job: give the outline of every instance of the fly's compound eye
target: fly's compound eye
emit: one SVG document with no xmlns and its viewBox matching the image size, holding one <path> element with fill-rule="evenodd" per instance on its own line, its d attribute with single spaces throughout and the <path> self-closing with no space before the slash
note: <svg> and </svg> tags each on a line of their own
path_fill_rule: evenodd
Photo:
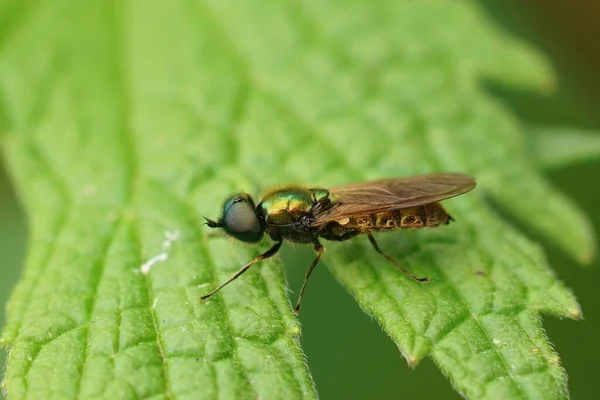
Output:
<svg viewBox="0 0 600 400">
<path fill-rule="evenodd" d="M 242 241 L 250 243 L 255 243 L 261 240 L 263 232 L 253 201 L 247 194 L 239 194 L 233 196 L 225 202 L 222 220 L 223 228 L 226 233 Z"/>
</svg>

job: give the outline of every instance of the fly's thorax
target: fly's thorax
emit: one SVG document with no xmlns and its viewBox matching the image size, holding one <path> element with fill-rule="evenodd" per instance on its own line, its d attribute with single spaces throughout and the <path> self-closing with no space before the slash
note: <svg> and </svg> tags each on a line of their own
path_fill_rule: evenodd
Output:
<svg viewBox="0 0 600 400">
<path fill-rule="evenodd" d="M 264 219 L 267 225 L 288 225 L 297 223 L 306 218 L 310 215 L 314 208 L 329 203 L 329 192 L 325 189 L 313 189 L 298 187 L 288 187 L 270 192 L 264 195 L 257 207 L 259 213 Z"/>
<path fill-rule="evenodd" d="M 326 189 L 318 188 L 314 188 L 312 189 L 308 189 L 311 191 L 313 198 L 315 202 L 321 204 L 325 204 L 329 203 L 331 199 L 330 196 L 330 192 Z"/>
</svg>

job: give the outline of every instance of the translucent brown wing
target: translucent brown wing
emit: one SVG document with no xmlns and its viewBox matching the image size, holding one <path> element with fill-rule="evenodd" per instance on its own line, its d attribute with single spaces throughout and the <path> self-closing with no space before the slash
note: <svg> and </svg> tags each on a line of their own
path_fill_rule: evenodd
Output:
<svg viewBox="0 0 600 400">
<path fill-rule="evenodd" d="M 476 186 L 475 179 L 470 176 L 462 174 L 448 173 L 444 174 L 433 174 L 416 176 L 405 178 L 385 179 L 347 185 L 329 189 L 331 197 L 334 203 L 332 207 L 317 214 L 313 225 L 319 226 L 347 217 L 406 208 L 433 203 L 459 195 L 471 190 Z"/>
</svg>

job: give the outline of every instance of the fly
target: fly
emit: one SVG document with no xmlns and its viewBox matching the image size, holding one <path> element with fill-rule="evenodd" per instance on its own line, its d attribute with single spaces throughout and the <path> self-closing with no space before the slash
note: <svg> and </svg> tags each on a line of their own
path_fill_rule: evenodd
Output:
<svg viewBox="0 0 600 400">
<path fill-rule="evenodd" d="M 402 267 L 394 258 L 382 251 L 373 236 L 373 232 L 382 232 L 403 229 L 413 229 L 435 227 L 448 224 L 453 219 L 438 202 L 471 191 L 476 185 L 474 177 L 462 174 L 446 173 L 377 180 L 336 187 L 330 189 L 318 188 L 289 187 L 273 190 L 265 194 L 257 205 L 248 194 L 242 193 L 231 196 L 224 204 L 222 216 L 217 221 L 206 218 L 206 224 L 211 228 L 221 228 L 227 234 L 246 243 L 258 243 L 266 232 L 275 243 L 271 248 L 249 262 L 213 291 L 201 297 L 204 301 L 236 279 L 259 261 L 270 258 L 278 252 L 284 240 L 313 245 L 317 255 L 307 270 L 294 311 L 298 314 L 308 280 L 325 250 L 319 240 L 344 241 L 364 233 L 376 251 L 392 263 L 408 277 L 419 282 L 430 282 L 428 277 L 419 277 Z"/>
</svg>

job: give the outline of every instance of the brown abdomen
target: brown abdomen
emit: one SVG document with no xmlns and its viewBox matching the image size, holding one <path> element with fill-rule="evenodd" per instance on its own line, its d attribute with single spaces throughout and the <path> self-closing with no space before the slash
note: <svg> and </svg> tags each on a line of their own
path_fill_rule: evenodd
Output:
<svg viewBox="0 0 600 400">
<path fill-rule="evenodd" d="M 349 228 L 353 227 L 366 230 L 375 231 L 381 231 L 399 229 L 412 229 L 438 226 L 442 224 L 448 224 L 451 218 L 439 203 L 432 204 L 384 212 L 375 213 L 368 215 L 349 218 L 346 224 L 343 224 L 344 221 L 338 221 L 339 224 Z"/>
</svg>

